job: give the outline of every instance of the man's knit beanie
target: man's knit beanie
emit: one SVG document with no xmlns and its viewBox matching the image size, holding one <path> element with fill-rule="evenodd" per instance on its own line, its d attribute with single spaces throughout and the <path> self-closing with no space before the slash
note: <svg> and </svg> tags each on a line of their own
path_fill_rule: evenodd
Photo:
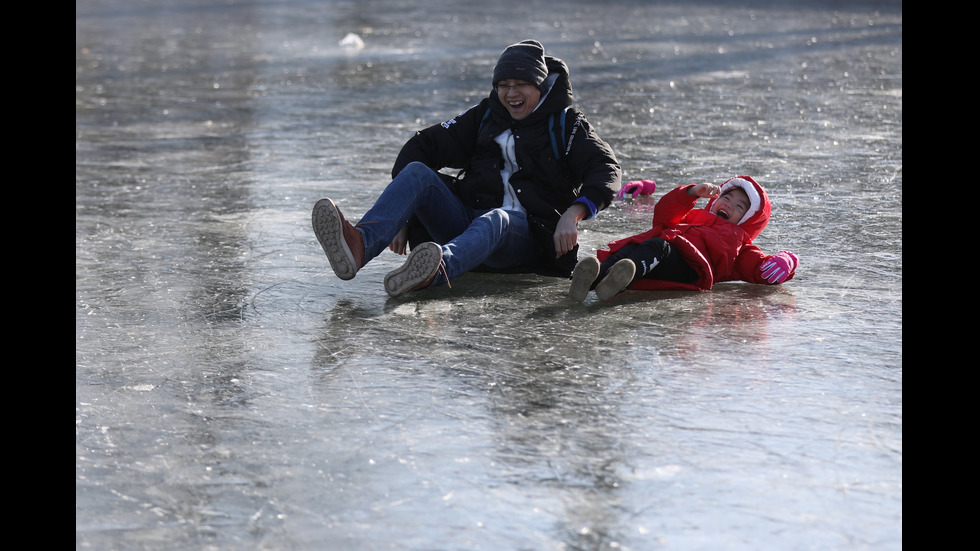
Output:
<svg viewBox="0 0 980 551">
<path fill-rule="evenodd" d="M 519 43 L 508 46 L 500 56 L 493 72 L 492 84 L 495 85 L 502 80 L 513 79 L 525 81 L 540 86 L 548 76 L 548 71 L 544 54 L 544 47 L 537 40 L 525 40 Z"/>
</svg>

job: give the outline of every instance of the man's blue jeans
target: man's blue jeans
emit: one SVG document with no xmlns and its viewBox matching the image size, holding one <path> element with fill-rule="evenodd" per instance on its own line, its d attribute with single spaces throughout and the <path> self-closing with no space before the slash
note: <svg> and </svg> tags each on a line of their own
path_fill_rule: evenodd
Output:
<svg viewBox="0 0 980 551">
<path fill-rule="evenodd" d="M 500 209 L 480 210 L 469 208 L 451 192 L 437 173 L 422 163 L 414 162 L 405 167 L 390 183 L 369 211 L 362 217 L 357 226 L 364 238 L 365 251 L 364 264 L 379 255 L 391 242 L 399 230 L 406 224 L 414 213 L 434 241 L 442 245 L 445 274 L 439 274 L 432 285 L 444 284 L 446 275 L 451 280 L 481 266 L 494 270 L 505 270 L 530 264 L 534 259 L 534 244 L 525 213 Z"/>
</svg>

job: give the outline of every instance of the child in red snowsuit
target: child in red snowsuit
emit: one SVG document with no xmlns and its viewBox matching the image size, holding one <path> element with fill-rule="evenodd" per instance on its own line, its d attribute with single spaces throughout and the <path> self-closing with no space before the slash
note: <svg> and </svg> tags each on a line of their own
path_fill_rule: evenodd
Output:
<svg viewBox="0 0 980 551">
<path fill-rule="evenodd" d="M 587 257 L 577 264 L 573 272 L 569 295 L 573 300 L 582 301 L 593 288 L 600 300 L 607 300 L 627 289 L 646 290 L 709 290 L 715 283 L 737 280 L 760 284 L 780 284 L 793 278 L 800 260 L 790 251 L 781 251 L 774 255 L 767 255 L 751 242 L 768 224 L 771 208 L 766 191 L 750 176 L 740 176 L 727 180 L 721 187 L 706 183 L 679 187 L 665 194 L 655 206 L 652 227 L 648 231 L 612 242 L 606 250 L 599 249 L 596 257 Z M 704 209 L 694 208 L 699 198 L 708 198 L 709 202 Z"/>
</svg>

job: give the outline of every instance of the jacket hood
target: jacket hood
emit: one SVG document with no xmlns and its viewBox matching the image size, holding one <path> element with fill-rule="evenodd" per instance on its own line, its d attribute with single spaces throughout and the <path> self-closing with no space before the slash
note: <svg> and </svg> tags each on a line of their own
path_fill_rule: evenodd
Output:
<svg viewBox="0 0 980 551">
<path fill-rule="evenodd" d="M 554 94 L 557 102 L 555 109 L 560 110 L 573 104 L 573 95 L 568 66 L 564 61 L 558 58 L 550 56 L 545 56 L 546 63 L 549 73 L 542 86 L 543 107 Z"/>
<path fill-rule="evenodd" d="M 737 224 L 754 239 L 758 237 L 767 225 L 771 214 L 771 205 L 766 192 L 762 186 L 749 176 L 737 176 L 726 181 L 721 187 L 721 192 L 723 193 L 733 187 L 739 187 L 743 189 L 749 198 L 751 204 L 745 215 Z M 707 203 L 706 210 L 710 210 L 715 200 L 714 198 Z"/>
</svg>

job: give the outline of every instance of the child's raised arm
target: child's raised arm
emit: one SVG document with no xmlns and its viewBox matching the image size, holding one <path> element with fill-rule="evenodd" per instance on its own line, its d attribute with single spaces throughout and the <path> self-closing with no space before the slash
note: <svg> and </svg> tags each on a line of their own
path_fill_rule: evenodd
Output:
<svg viewBox="0 0 980 551">
<path fill-rule="evenodd" d="M 716 185 L 708 183 L 702 183 L 690 187 L 686 190 L 688 194 L 695 197 L 708 198 L 714 198 L 719 196 L 721 191 L 720 187 Z"/>
</svg>

